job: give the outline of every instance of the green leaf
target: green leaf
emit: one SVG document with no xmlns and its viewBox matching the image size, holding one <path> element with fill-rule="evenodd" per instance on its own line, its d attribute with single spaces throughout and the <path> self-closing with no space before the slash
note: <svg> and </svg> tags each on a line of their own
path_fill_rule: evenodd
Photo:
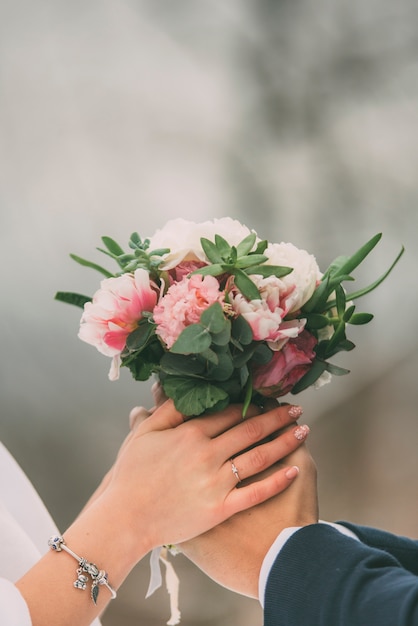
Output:
<svg viewBox="0 0 418 626">
<path fill-rule="evenodd" d="M 183 330 L 170 350 L 173 354 L 197 354 L 208 349 L 211 344 L 211 338 L 210 334 L 206 328 L 200 324 L 192 324 Z"/>
<path fill-rule="evenodd" d="M 226 324 L 225 328 L 219 333 L 211 333 L 212 339 L 213 344 L 217 346 L 225 346 L 230 342 L 231 338 L 231 324 L 230 320 L 225 320 Z"/>
<path fill-rule="evenodd" d="M 242 345 L 247 345 L 251 343 L 253 339 L 253 335 L 251 327 L 244 317 L 241 315 L 234 319 L 232 323 L 231 334 L 234 340 L 238 342 Z"/>
<path fill-rule="evenodd" d="M 264 254 L 265 251 L 268 246 L 268 240 L 260 240 L 262 241 L 258 242 L 257 246 L 254 252 L 254 254 Z"/>
<path fill-rule="evenodd" d="M 330 325 L 330 321 L 328 317 L 324 315 L 320 314 L 311 313 L 306 316 L 307 320 L 307 328 L 314 330 L 321 329 L 329 325 Z"/>
<path fill-rule="evenodd" d="M 367 294 L 371 292 L 379 286 L 386 278 L 391 272 L 394 268 L 404 253 L 406 249 L 402 246 L 401 250 L 397 256 L 394 261 L 385 273 L 375 281 L 365 288 L 356 292 L 350 294 L 346 297 L 350 300 L 354 300 Z"/>
<path fill-rule="evenodd" d="M 275 276 L 278 278 L 285 276 L 293 272 L 293 268 L 288 267 L 284 266 L 266 265 L 258 265 L 251 267 L 247 270 L 247 274 L 252 275 L 260 275 L 265 278 L 271 276 Z"/>
<path fill-rule="evenodd" d="M 253 356 L 256 346 L 254 342 L 250 346 L 246 346 L 238 352 L 233 354 L 233 363 L 235 368 L 240 368 L 244 366 Z"/>
<path fill-rule="evenodd" d="M 251 402 L 253 390 L 252 379 L 251 373 L 249 373 L 249 374 L 245 390 L 245 394 L 242 413 L 243 417 L 245 417 L 248 409 Z"/>
<path fill-rule="evenodd" d="M 222 307 L 219 302 L 216 302 L 210 306 L 202 313 L 200 318 L 200 322 L 209 332 L 214 333 L 220 333 L 225 330 L 228 325 L 228 321 L 225 317 Z"/>
<path fill-rule="evenodd" d="M 326 363 L 326 370 L 333 375 L 339 376 L 344 375 L 350 373 L 350 370 L 334 365 L 330 363 Z"/>
<path fill-rule="evenodd" d="M 257 343 L 253 354 L 252 361 L 257 365 L 265 365 L 270 362 L 273 356 L 273 352 L 266 344 L 262 343 Z"/>
<path fill-rule="evenodd" d="M 256 255 L 252 255 L 244 256 L 238 259 L 235 266 L 238 268 L 243 269 L 249 268 L 255 265 L 259 265 L 263 263 L 267 260 L 267 257 L 263 255 Z"/>
<path fill-rule="evenodd" d="M 115 275 L 109 272 L 109 271 L 102 267 L 97 264 L 84 259 L 74 254 L 70 254 L 70 257 L 75 261 L 81 265 L 95 270 L 102 274 L 107 278 L 115 277 L 113 276 Z"/>
<path fill-rule="evenodd" d="M 219 360 L 217 365 L 211 364 L 208 369 L 208 376 L 212 379 L 219 381 L 226 381 L 232 376 L 234 369 L 233 363 L 230 354 L 226 353 L 222 353 L 217 355 Z"/>
<path fill-rule="evenodd" d="M 338 325 L 333 334 L 327 345 L 326 351 L 325 353 L 326 357 L 330 356 L 334 353 L 333 351 L 336 346 L 342 341 L 346 339 L 345 332 L 345 322 L 341 321 Z"/>
<path fill-rule="evenodd" d="M 357 313 L 352 315 L 348 322 L 349 323 L 353 325 L 363 325 L 368 323 L 374 318 L 373 314 L 367 313 Z"/>
<path fill-rule="evenodd" d="M 343 274 L 351 274 L 353 270 L 357 268 L 368 255 L 375 247 L 382 237 L 381 232 L 373 237 L 365 244 L 354 254 L 343 262 L 337 272 L 338 275 Z"/>
<path fill-rule="evenodd" d="M 115 256 L 123 255 L 124 254 L 124 250 L 119 246 L 119 244 L 111 238 L 106 236 L 102 236 L 102 241 L 110 253 Z"/>
<path fill-rule="evenodd" d="M 155 331 L 155 326 L 146 319 L 141 320 L 137 328 L 128 335 L 126 342 L 126 349 L 130 352 L 136 351 L 137 352 L 142 350 L 153 336 Z"/>
<path fill-rule="evenodd" d="M 214 364 L 216 366 L 219 362 L 219 358 L 217 353 L 213 350 L 209 348 L 209 349 L 204 351 L 200 353 L 199 358 L 200 356 L 200 360 L 204 360 Z M 191 357 L 186 357 L 189 358 Z"/>
<path fill-rule="evenodd" d="M 168 374 L 180 376 L 182 375 L 187 376 L 198 376 L 203 374 L 205 370 L 205 362 L 200 358 L 196 356 L 184 355 L 168 352 L 163 355 L 160 364 L 161 370 Z M 217 355 L 213 353 L 216 358 L 217 360 Z"/>
<path fill-rule="evenodd" d="M 215 241 L 216 247 L 219 252 L 221 256 L 224 260 L 228 260 L 230 257 L 232 252 L 232 248 L 228 242 L 221 236 L 217 234 L 215 236 Z"/>
<path fill-rule="evenodd" d="M 56 292 L 54 299 L 56 300 L 82 308 L 84 308 L 85 303 L 93 301 L 91 297 L 76 293 L 70 292 Z"/>
<path fill-rule="evenodd" d="M 177 376 L 170 376 L 162 380 L 163 388 L 167 396 L 173 399 L 177 410 L 187 416 L 197 416 L 213 408 L 218 406 L 220 402 L 224 403 L 229 401 L 228 393 L 220 387 L 207 381 L 196 379 L 190 379 Z"/>
<path fill-rule="evenodd" d="M 291 391 L 292 394 L 297 394 L 304 390 L 313 385 L 326 369 L 327 365 L 325 361 L 320 360 L 316 359 L 313 364 L 309 371 L 295 384 Z"/>
<path fill-rule="evenodd" d="M 256 241 L 256 235 L 255 233 L 251 233 L 245 237 L 238 245 L 237 248 L 237 252 L 238 258 L 245 256 L 251 251 Z"/>
<path fill-rule="evenodd" d="M 219 264 L 223 262 L 223 258 L 215 244 L 209 240 L 205 238 L 201 238 L 200 241 L 203 250 L 205 254 L 209 261 L 213 264 Z"/>
<path fill-rule="evenodd" d="M 234 276 L 235 284 L 241 292 L 248 300 L 253 300 L 260 299 L 260 294 L 257 287 L 251 279 L 242 271 L 238 269 L 231 271 Z"/>
<path fill-rule="evenodd" d="M 191 275 L 198 274 L 205 276 L 206 275 L 217 276 L 224 273 L 225 271 L 225 266 L 219 263 L 215 263 L 211 265 L 204 266 L 195 270 L 191 273 Z"/>
<path fill-rule="evenodd" d="M 343 321 L 345 322 L 349 322 L 353 314 L 355 309 L 355 305 L 352 305 L 347 308 L 342 317 Z"/>
<path fill-rule="evenodd" d="M 305 304 L 302 308 L 302 312 L 310 313 L 315 311 L 318 312 L 322 312 L 325 305 L 329 296 L 330 282 L 329 276 L 323 279 L 314 292 L 309 300 Z"/>
<path fill-rule="evenodd" d="M 345 311 L 346 307 L 346 297 L 345 292 L 342 286 L 341 285 L 337 285 L 335 289 L 336 297 L 336 301 L 338 316 L 342 317 Z"/>
</svg>

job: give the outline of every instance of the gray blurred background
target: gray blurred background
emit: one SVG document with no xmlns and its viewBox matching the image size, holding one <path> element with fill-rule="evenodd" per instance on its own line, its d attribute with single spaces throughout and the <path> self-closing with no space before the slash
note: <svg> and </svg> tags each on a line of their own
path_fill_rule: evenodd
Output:
<svg viewBox="0 0 418 626">
<path fill-rule="evenodd" d="M 126 370 L 115 384 L 107 381 L 108 359 L 77 339 L 79 311 L 52 300 L 56 290 L 72 290 L 92 294 L 101 276 L 70 261 L 69 252 L 99 261 L 100 236 L 110 235 L 124 245 L 133 229 L 148 236 L 172 217 L 201 220 L 227 215 L 239 219 L 273 241 L 289 241 L 315 254 L 323 270 L 336 255 L 353 252 L 377 231 L 385 233 L 381 243 L 358 274 L 358 288 L 378 277 L 405 243 L 407 251 L 400 265 L 380 289 L 363 300 L 359 308 L 377 314 L 371 325 L 354 329 L 350 336 L 359 346 L 337 362 L 352 369 L 352 374 L 298 398 L 306 408 L 304 418 L 312 427 L 311 444 L 320 472 L 321 516 L 327 519 L 348 519 L 417 537 L 418 423 L 416 416 L 418 362 L 416 321 L 418 310 L 417 268 L 418 200 L 418 4 L 412 0 L 281 1 L 99 0 L 36 0 L 0 0 L 0 241 L 2 283 L 1 312 L 1 437 L 29 475 L 62 529 L 71 521 L 110 464 L 126 432 L 130 407 L 150 402 L 149 385 L 134 383 Z M 184 626 L 261 625 L 263 619 L 257 603 L 220 589 L 178 556 Z M 168 601 L 164 590 L 145 602 L 149 563 L 139 564 L 103 619 L 104 626 L 161 625 L 168 619 Z"/>
</svg>

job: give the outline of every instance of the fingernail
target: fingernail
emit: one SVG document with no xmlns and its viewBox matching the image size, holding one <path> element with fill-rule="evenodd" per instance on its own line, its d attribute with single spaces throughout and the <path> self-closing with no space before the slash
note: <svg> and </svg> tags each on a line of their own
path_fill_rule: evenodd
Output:
<svg viewBox="0 0 418 626">
<path fill-rule="evenodd" d="M 301 406 L 295 405 L 294 405 L 289 408 L 288 413 L 291 418 L 296 419 L 302 415 L 303 414 L 303 410 Z"/>
<path fill-rule="evenodd" d="M 296 438 L 300 441 L 304 440 L 306 438 L 310 431 L 309 427 L 306 425 L 301 425 L 303 426 L 298 426 L 294 431 L 293 433 Z"/>
<path fill-rule="evenodd" d="M 288 479 L 293 479 L 299 474 L 299 470 L 300 471 L 298 466 L 294 466 L 286 470 L 285 474 Z"/>
</svg>

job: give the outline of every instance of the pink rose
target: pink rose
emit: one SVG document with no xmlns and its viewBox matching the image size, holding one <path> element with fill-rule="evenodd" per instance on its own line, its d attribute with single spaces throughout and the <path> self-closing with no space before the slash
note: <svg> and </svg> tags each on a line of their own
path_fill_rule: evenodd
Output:
<svg viewBox="0 0 418 626">
<path fill-rule="evenodd" d="M 119 378 L 120 355 L 125 346 L 127 337 L 132 331 L 136 329 L 144 311 L 152 312 L 157 300 L 157 294 L 150 282 L 148 272 L 143 269 L 137 269 L 134 274 L 124 274 L 118 277 L 102 280 L 100 289 L 94 294 L 92 302 L 86 303 L 80 324 L 79 338 L 96 347 L 98 351 L 107 356 L 114 357 L 108 377 L 112 380 Z"/>
<path fill-rule="evenodd" d="M 201 314 L 211 305 L 216 302 L 223 303 L 224 295 L 219 289 L 219 283 L 215 277 L 196 274 L 189 278 L 185 277 L 179 282 L 171 285 L 166 294 L 155 308 L 153 317 L 157 325 L 156 332 L 169 349 L 173 345 L 184 328 L 200 321 Z"/>
<path fill-rule="evenodd" d="M 184 261 L 167 271 L 170 279 L 170 284 L 179 282 L 185 277 L 186 277 L 196 270 L 201 268 L 207 265 L 207 263 L 199 261 Z"/>
<path fill-rule="evenodd" d="M 307 331 L 303 331 L 297 338 L 291 339 L 285 344 L 281 350 L 275 351 L 271 360 L 268 364 L 254 368 L 253 373 L 253 387 L 264 396 L 269 397 L 278 397 L 290 392 L 293 387 L 309 370 L 315 358 L 314 348 L 317 343 L 316 338 Z"/>
</svg>

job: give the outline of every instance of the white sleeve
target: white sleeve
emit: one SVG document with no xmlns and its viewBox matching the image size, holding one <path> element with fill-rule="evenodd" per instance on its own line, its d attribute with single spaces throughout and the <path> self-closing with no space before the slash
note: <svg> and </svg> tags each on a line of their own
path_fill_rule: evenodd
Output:
<svg viewBox="0 0 418 626">
<path fill-rule="evenodd" d="M 272 567 L 283 546 L 291 536 L 302 527 L 290 527 L 283 530 L 278 536 L 272 545 L 264 558 L 259 577 L 259 602 L 264 609 L 264 602 L 265 590 L 269 574 Z M 333 527 L 343 534 L 348 536 L 354 539 L 359 540 L 357 536 L 349 529 L 342 525 L 319 520 L 319 523 L 326 524 Z"/>
<path fill-rule="evenodd" d="M 23 597 L 15 585 L 6 579 L 0 578 L 0 624 L 10 626 L 32 626 L 32 623 L 28 607 Z"/>
</svg>

